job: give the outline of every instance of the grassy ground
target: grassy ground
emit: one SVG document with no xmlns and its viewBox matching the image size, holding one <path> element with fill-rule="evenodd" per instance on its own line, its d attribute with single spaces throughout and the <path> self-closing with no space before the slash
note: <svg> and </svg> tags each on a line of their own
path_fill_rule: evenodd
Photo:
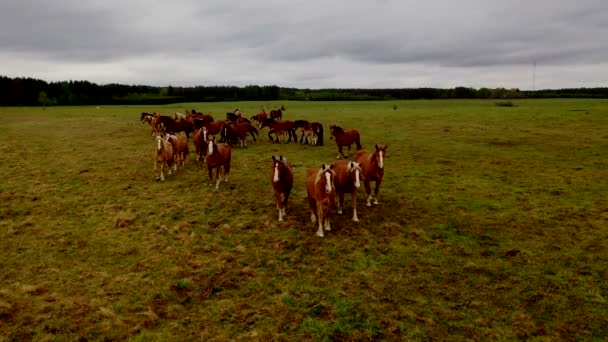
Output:
<svg viewBox="0 0 608 342">
<path fill-rule="evenodd" d="M 285 102 L 287 118 L 321 121 L 326 127 L 326 147 L 271 143 L 263 132 L 259 142 L 233 152 L 232 179 L 215 190 L 211 188 L 205 171 L 193 161 L 163 182 L 156 182 L 151 158 L 155 147 L 148 126 L 139 122 L 141 111 L 157 111 L 167 114 L 191 108 L 219 117 L 237 107 L 251 116 L 263 102 L 184 104 L 159 107 L 104 107 L 0 108 L 0 174 L 0 340 L 49 339 L 131 339 L 139 341 L 180 338 L 286 340 L 377 339 L 396 340 L 533 338 L 543 340 L 604 339 L 608 337 L 608 102 L 588 100 L 515 101 L 515 107 L 497 107 L 490 101 L 334 102 Z M 306 170 L 334 160 L 338 151 L 327 133 L 330 123 L 361 130 L 363 148 L 372 148 L 375 143 L 388 143 L 385 178 L 376 208 L 363 207 L 364 194 L 359 194 L 359 224 L 352 224 L 349 200 L 344 216 L 332 219 L 332 230 L 321 240 L 310 222 L 304 182 Z M 293 162 L 296 179 L 286 222 L 278 223 L 270 182 L 270 156 L 280 153 Z M 270 109 L 280 103 L 265 103 Z"/>
</svg>

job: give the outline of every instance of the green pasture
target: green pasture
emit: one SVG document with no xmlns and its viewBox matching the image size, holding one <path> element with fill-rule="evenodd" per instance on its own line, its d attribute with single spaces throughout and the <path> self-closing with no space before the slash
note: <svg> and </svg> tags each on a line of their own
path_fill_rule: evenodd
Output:
<svg viewBox="0 0 608 342">
<path fill-rule="evenodd" d="M 0 108 L 0 341 L 19 340 L 349 340 L 578 340 L 605 340 L 608 334 L 608 100 L 517 100 L 512 107 L 498 107 L 493 101 L 275 102 L 193 103 L 158 106 Z M 191 108 L 220 118 L 237 107 L 250 117 L 263 105 L 272 108 L 285 104 L 285 118 L 319 121 L 325 126 L 325 147 L 271 143 L 263 130 L 257 143 L 233 150 L 231 178 L 217 190 L 209 185 L 207 171 L 193 159 L 164 182 L 157 181 L 152 158 L 156 146 L 148 125 L 138 121 L 141 111 L 169 114 Z M 365 194 L 358 193 L 358 223 L 352 223 L 349 195 L 344 215 L 331 217 L 332 229 L 324 238 L 316 237 L 308 208 L 304 180 L 307 169 L 335 161 L 337 149 L 328 132 L 330 123 L 360 130 L 363 148 L 372 150 L 375 143 L 388 144 L 384 179 L 377 207 L 365 208 Z M 278 223 L 271 184 L 270 157 L 277 154 L 285 156 L 294 165 L 295 182 L 285 222 Z"/>
</svg>

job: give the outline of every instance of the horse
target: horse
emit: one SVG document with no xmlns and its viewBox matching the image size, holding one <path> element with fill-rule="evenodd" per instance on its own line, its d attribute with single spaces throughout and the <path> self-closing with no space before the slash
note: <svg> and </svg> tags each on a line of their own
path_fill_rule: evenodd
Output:
<svg viewBox="0 0 608 342">
<path fill-rule="evenodd" d="M 234 122 L 238 119 L 238 115 L 232 112 L 228 112 L 227 114 L 226 112 L 226 122 Z"/>
<path fill-rule="evenodd" d="M 272 157 L 271 172 L 271 179 L 275 196 L 276 204 L 279 216 L 278 220 L 283 222 L 283 216 L 286 215 L 286 208 L 288 200 L 293 184 L 293 171 L 292 166 L 288 163 L 286 158 L 282 156 L 277 157 L 273 155 Z M 281 199 L 281 194 L 283 195 L 283 199 Z"/>
<path fill-rule="evenodd" d="M 223 134 L 223 128 L 226 123 L 222 121 L 217 121 L 213 122 L 207 122 L 204 127 L 206 127 L 208 136 L 214 136 L 218 134 L 222 134 L 220 141 L 221 142 L 225 142 L 225 137 Z"/>
<path fill-rule="evenodd" d="M 324 236 L 323 230 L 330 231 L 331 229 L 329 219 L 331 206 L 335 205 L 335 196 L 336 192 L 334 184 L 335 173 L 333 169 L 333 165 L 329 165 L 323 164 L 320 169 L 313 168 L 308 171 L 307 178 L 307 190 L 308 200 L 311 212 L 311 220 L 313 224 L 318 221 L 318 228 L 316 235 L 320 237 Z"/>
<path fill-rule="evenodd" d="M 158 132 L 154 120 L 154 116 L 151 114 L 150 113 L 142 112 L 140 119 L 141 123 L 145 122 L 149 124 L 152 128 L 151 133 L 151 135 L 153 135 Z"/>
<path fill-rule="evenodd" d="M 221 143 L 216 145 L 215 137 L 211 137 L 208 142 L 207 147 L 207 153 L 206 157 L 209 177 L 210 181 L 210 185 L 212 185 L 213 179 L 212 172 L 215 167 L 216 171 L 216 184 L 215 189 L 219 189 L 220 177 L 220 169 L 223 168 L 224 181 L 227 182 L 230 171 L 231 155 L 231 148 L 226 144 Z"/>
<path fill-rule="evenodd" d="M 197 129 L 194 134 L 192 139 L 194 144 L 197 157 L 197 161 L 203 160 L 204 163 L 206 155 L 206 150 L 208 138 L 207 131 L 207 127 L 202 127 Z"/>
<path fill-rule="evenodd" d="M 347 159 L 347 155 L 343 153 L 342 148 L 344 146 L 348 146 L 348 153 L 350 153 L 351 144 L 355 143 L 358 151 L 362 149 L 360 142 L 360 136 L 359 132 L 355 129 L 344 131 L 341 127 L 334 125 L 330 125 L 330 138 L 335 140 L 338 147 L 338 154 L 337 159 L 341 159 L 340 158 L 341 153 Z"/>
<path fill-rule="evenodd" d="M 267 113 L 264 111 L 261 112 L 255 115 L 250 118 L 251 122 L 257 121 L 260 125 L 261 123 L 261 122 L 267 118 Z"/>
<path fill-rule="evenodd" d="M 295 127 L 300 129 L 302 133 L 300 140 L 300 144 L 306 143 L 311 145 L 322 146 L 323 144 L 323 127 L 321 123 L 315 122 L 310 123 L 306 120 L 295 120 L 294 123 Z"/>
<path fill-rule="evenodd" d="M 164 167 L 167 166 L 169 176 L 171 173 L 171 167 L 174 171 L 176 170 L 175 157 L 175 150 L 171 141 L 165 138 L 163 138 L 162 134 L 156 133 L 156 141 L 157 145 L 154 157 L 154 170 L 158 169 L 157 168 L 157 163 L 160 164 L 160 174 L 158 178 L 162 181 L 166 180 L 165 179 L 164 174 Z"/>
<path fill-rule="evenodd" d="M 193 125 L 190 121 L 186 120 L 181 120 L 175 121 L 172 117 L 168 116 L 164 116 L 157 113 L 153 113 L 154 119 L 152 120 L 157 130 L 172 134 L 173 133 L 184 132 L 188 138 L 189 134 L 193 131 Z"/>
<path fill-rule="evenodd" d="M 384 157 L 386 153 L 387 145 L 380 145 L 376 144 L 374 153 L 364 150 L 358 151 L 355 157 L 356 161 L 361 165 L 363 179 L 367 196 L 367 206 L 369 207 L 373 206 L 371 201 L 373 198 L 373 205 L 379 205 L 377 198 L 384 173 Z M 371 181 L 375 181 L 375 187 L 374 196 L 371 195 Z"/>
<path fill-rule="evenodd" d="M 284 106 L 282 105 L 281 107 L 277 109 L 271 110 L 269 114 L 270 118 L 275 119 L 278 121 L 281 121 L 282 117 L 282 112 L 286 110 Z"/>
<path fill-rule="evenodd" d="M 227 142 L 232 146 L 239 139 L 241 143 L 241 148 L 247 147 L 246 137 L 248 133 L 253 137 L 254 143 L 256 140 L 257 129 L 252 125 L 248 123 L 240 123 L 233 122 L 224 124 L 222 133 L 225 137 Z"/>
<path fill-rule="evenodd" d="M 179 166 L 183 166 L 187 157 L 189 153 L 188 143 L 188 139 L 186 135 L 182 134 L 176 135 L 168 135 L 168 140 L 170 140 L 173 145 L 174 150 L 174 154 L 175 164 L 179 163 Z"/>
<path fill-rule="evenodd" d="M 334 184 L 338 198 L 337 214 L 341 215 L 344 201 L 344 194 L 348 193 L 352 194 L 353 215 L 352 220 L 358 222 L 359 220 L 357 216 L 356 203 L 357 190 L 360 188 L 360 179 L 362 171 L 360 166 L 357 162 L 341 160 L 338 160 L 333 163 L 335 174 Z"/>
<path fill-rule="evenodd" d="M 268 136 L 271 141 L 274 140 L 280 143 L 279 135 L 284 135 L 285 131 L 289 137 L 286 142 L 290 142 L 293 136 L 294 141 L 297 141 L 297 136 L 295 130 L 295 126 L 293 121 L 283 121 L 279 122 L 271 118 L 267 118 L 260 123 L 260 130 L 266 127 L 270 128 Z M 273 139 L 271 135 L 273 132 L 276 136 L 276 139 Z"/>
</svg>

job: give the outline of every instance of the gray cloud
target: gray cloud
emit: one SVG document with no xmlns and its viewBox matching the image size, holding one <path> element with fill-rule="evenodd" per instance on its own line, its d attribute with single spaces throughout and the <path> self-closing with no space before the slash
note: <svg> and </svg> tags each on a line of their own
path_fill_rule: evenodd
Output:
<svg viewBox="0 0 608 342">
<path fill-rule="evenodd" d="M 607 80 L 586 71 L 604 68 L 608 59 L 608 48 L 602 39 L 608 35 L 608 2 L 592 0 L 577 1 L 551 0 L 493 2 L 477 0 L 453 1 L 428 0 L 424 2 L 392 0 L 281 1 L 277 0 L 250 1 L 237 4 L 220 0 L 198 1 L 176 1 L 110 0 L 97 3 L 75 0 L 9 0 L 0 4 L 0 74 L 64 79 L 73 78 L 97 81 L 161 84 L 272 84 L 308 87 L 341 86 L 450 86 L 454 81 L 461 84 L 496 86 L 506 80 L 510 86 L 527 88 L 529 81 L 529 67 L 535 61 L 540 66 L 560 70 L 578 70 L 582 77 L 552 78 L 549 87 L 597 85 Z M 490 80 L 483 77 L 489 73 L 497 75 Z M 513 72 L 521 75 L 514 80 Z"/>
</svg>

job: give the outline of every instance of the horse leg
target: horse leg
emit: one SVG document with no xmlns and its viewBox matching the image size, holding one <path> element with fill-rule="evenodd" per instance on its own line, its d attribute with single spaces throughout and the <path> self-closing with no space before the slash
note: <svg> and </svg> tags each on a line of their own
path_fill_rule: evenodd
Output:
<svg viewBox="0 0 608 342">
<path fill-rule="evenodd" d="M 309 205 L 311 212 L 311 221 L 313 224 L 316 223 L 317 219 L 317 211 L 316 202 L 314 198 L 309 198 Z"/>
<path fill-rule="evenodd" d="M 290 195 L 289 191 L 285 192 L 284 191 L 283 207 L 282 206 L 283 214 L 284 215 L 286 215 L 286 209 L 288 201 L 289 195 Z"/>
<path fill-rule="evenodd" d="M 343 211 L 342 209 L 344 201 L 344 193 L 342 192 L 338 192 L 338 199 L 337 214 L 341 215 L 342 213 L 343 215 Z"/>
<path fill-rule="evenodd" d="M 369 207 L 371 207 L 372 204 L 371 203 L 372 196 L 371 195 L 371 188 L 370 181 L 366 179 L 365 181 L 364 179 L 364 184 L 367 196 L 367 204 L 365 204 Z"/>
<path fill-rule="evenodd" d="M 210 164 L 206 164 L 208 165 L 208 173 L 210 182 L 210 186 L 212 186 L 213 178 L 212 174 L 212 170 L 213 170 Z"/>
<path fill-rule="evenodd" d="M 342 150 L 342 146 L 340 145 L 338 145 L 338 148 L 339 152 L 337 156 L 337 159 L 340 159 L 343 153 Z"/>
<path fill-rule="evenodd" d="M 282 202 L 280 192 L 275 189 L 274 192 L 275 196 L 275 200 L 278 211 L 279 218 L 278 219 L 279 221 L 283 221 L 282 214 L 283 216 L 282 206 Z"/>
<path fill-rule="evenodd" d="M 220 172 L 221 166 L 218 166 L 216 172 L 216 184 L 215 189 L 219 189 L 220 177 Z"/>
<path fill-rule="evenodd" d="M 164 163 L 161 163 L 160 166 L 160 180 L 162 181 L 166 180 L 165 179 L 163 171 L 164 167 Z"/>
<path fill-rule="evenodd" d="M 375 181 L 374 202 L 372 203 L 375 205 L 378 205 L 379 203 L 377 198 L 382 180 L 381 178 L 380 178 Z"/>
<path fill-rule="evenodd" d="M 355 190 L 353 190 L 352 195 L 353 217 L 352 219 L 354 222 L 358 222 L 359 220 L 357 216 L 356 203 L 357 191 Z"/>
<path fill-rule="evenodd" d="M 323 226 L 325 218 L 324 217 L 323 206 L 320 201 L 317 201 L 316 205 L 318 220 L 318 229 L 316 233 L 316 235 L 320 237 L 324 237 Z"/>
<path fill-rule="evenodd" d="M 324 227 L 325 231 L 330 231 L 331 229 L 329 219 L 329 215 L 331 203 L 328 203 L 324 209 L 323 215 L 324 221 Z"/>
</svg>

